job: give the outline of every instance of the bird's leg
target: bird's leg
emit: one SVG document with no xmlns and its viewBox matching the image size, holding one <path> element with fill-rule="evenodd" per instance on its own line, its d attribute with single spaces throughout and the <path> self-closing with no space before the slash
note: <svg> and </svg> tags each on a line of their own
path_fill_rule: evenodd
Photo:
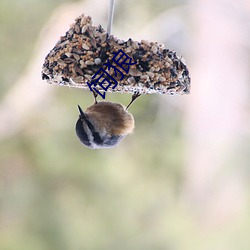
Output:
<svg viewBox="0 0 250 250">
<path fill-rule="evenodd" d="M 93 90 L 92 91 L 94 98 L 94 102 L 95 100 L 94 104 L 95 104 L 99 103 L 97 102 L 97 98 L 98 94 Z"/>
<path fill-rule="evenodd" d="M 142 95 L 138 92 L 140 91 L 135 92 L 132 96 L 132 98 L 129 104 L 127 105 L 126 110 L 130 107 L 133 102 L 140 96 Z"/>
</svg>

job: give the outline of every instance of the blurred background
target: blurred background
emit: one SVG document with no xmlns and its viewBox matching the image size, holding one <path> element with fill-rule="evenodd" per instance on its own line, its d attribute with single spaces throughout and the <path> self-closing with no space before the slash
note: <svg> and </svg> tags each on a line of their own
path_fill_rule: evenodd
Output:
<svg viewBox="0 0 250 250">
<path fill-rule="evenodd" d="M 91 92 L 65 87 L 52 86 L 41 80 L 41 70 L 44 58 L 81 12 L 91 16 L 95 25 L 100 24 L 106 28 L 109 0 L 72 1 L 68 0 L 1 0 L 0 5 L 0 221 L 0 250 L 108 250 L 112 249 L 127 250 L 223 250 L 250 250 L 250 87 L 250 0 L 138 0 L 116 1 L 113 34 L 119 38 L 126 39 L 158 41 L 184 57 L 190 71 L 192 82 L 191 94 L 186 96 L 171 96 L 149 95 L 140 97 L 130 109 L 136 120 L 135 134 L 129 136 L 115 149 L 91 150 L 82 146 L 75 135 L 74 126 L 78 117 L 77 104 L 85 108 L 93 103 Z M 132 96 L 124 94 L 108 94 L 106 99 L 126 105 Z"/>
</svg>

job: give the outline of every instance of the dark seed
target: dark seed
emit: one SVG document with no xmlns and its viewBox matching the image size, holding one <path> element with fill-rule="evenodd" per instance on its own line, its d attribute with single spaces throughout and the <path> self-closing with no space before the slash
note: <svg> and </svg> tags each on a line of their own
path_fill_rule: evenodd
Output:
<svg viewBox="0 0 250 250">
<path fill-rule="evenodd" d="M 64 54 L 62 54 L 60 58 L 63 60 L 67 58 L 69 58 Z"/>
<path fill-rule="evenodd" d="M 176 71 L 174 69 L 170 69 L 171 77 L 175 78 L 176 77 L 177 77 Z"/>
<path fill-rule="evenodd" d="M 140 81 L 140 76 L 134 76 L 135 81 L 138 82 Z"/>
<path fill-rule="evenodd" d="M 43 73 L 42 74 L 42 80 L 46 80 L 50 79 L 50 77 Z"/>
<path fill-rule="evenodd" d="M 62 80 L 65 82 L 69 82 L 68 78 L 62 77 Z"/>
</svg>

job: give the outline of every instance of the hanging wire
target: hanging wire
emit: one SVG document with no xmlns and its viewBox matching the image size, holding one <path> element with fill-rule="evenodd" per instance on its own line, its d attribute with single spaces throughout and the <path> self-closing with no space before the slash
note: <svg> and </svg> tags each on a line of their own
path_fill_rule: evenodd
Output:
<svg viewBox="0 0 250 250">
<path fill-rule="evenodd" d="M 108 17 L 107 32 L 109 34 L 111 33 L 113 18 L 114 12 L 115 0 L 110 0 L 110 4 L 109 8 Z"/>
</svg>

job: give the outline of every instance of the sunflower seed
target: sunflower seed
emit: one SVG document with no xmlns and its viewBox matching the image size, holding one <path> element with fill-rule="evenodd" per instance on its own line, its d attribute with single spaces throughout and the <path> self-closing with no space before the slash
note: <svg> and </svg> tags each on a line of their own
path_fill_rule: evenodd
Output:
<svg viewBox="0 0 250 250">
<path fill-rule="evenodd" d="M 130 75 L 135 76 L 141 76 L 142 74 L 142 72 L 141 72 L 135 68 L 130 68 L 129 73 Z"/>
<path fill-rule="evenodd" d="M 154 44 L 151 48 L 151 51 L 155 54 L 156 54 L 158 49 Z"/>
<path fill-rule="evenodd" d="M 90 60 L 88 60 L 84 62 L 86 63 L 84 64 L 89 65 L 94 65 L 94 62 Z"/>
<path fill-rule="evenodd" d="M 91 48 L 85 43 L 83 43 L 82 46 L 83 49 L 88 50 Z"/>
</svg>

